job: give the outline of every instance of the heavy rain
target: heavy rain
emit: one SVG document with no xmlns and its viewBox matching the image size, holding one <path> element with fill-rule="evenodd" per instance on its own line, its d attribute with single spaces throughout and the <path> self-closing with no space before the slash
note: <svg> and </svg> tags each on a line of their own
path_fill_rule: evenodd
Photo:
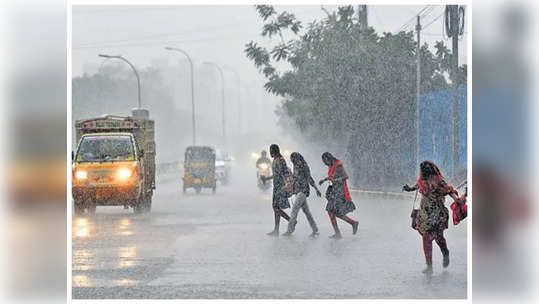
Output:
<svg viewBox="0 0 539 304">
<path fill-rule="evenodd" d="M 468 292 L 468 265 L 466 205 L 467 148 L 467 7 L 454 5 L 398 6 L 246 6 L 75 6 L 72 12 L 72 295 L 73 299 L 280 298 L 407 298 L 466 299 Z"/>
</svg>

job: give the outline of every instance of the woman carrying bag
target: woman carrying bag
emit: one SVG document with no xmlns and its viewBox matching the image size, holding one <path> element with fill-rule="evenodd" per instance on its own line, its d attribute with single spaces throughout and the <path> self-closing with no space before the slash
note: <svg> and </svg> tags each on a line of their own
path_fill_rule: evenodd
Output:
<svg viewBox="0 0 539 304">
<path fill-rule="evenodd" d="M 337 239 L 341 239 L 342 235 L 339 229 L 336 218 L 339 218 L 348 223 L 352 226 L 352 232 L 354 235 L 357 233 L 359 222 L 345 215 L 356 209 L 351 197 L 347 184 L 348 177 L 341 161 L 337 159 L 329 152 L 322 153 L 322 160 L 328 167 L 328 177 L 325 178 L 319 181 L 319 185 L 321 185 L 326 181 L 330 181 L 332 184 L 327 188 L 326 195 L 326 199 L 329 201 L 325 207 L 335 232 L 336 233 L 329 238 Z"/>
<path fill-rule="evenodd" d="M 448 223 L 449 215 L 448 210 L 445 206 L 445 196 L 449 194 L 455 201 L 459 201 L 458 194 L 456 190 L 450 185 L 446 183 L 437 166 L 432 161 L 423 161 L 420 165 L 420 170 L 417 182 L 414 186 L 404 185 L 402 190 L 410 192 L 418 190 L 421 195 L 420 206 L 414 206 L 411 216 L 412 218 L 412 228 L 418 231 L 422 235 L 423 248 L 427 267 L 423 272 L 429 274 L 433 273 L 432 266 L 432 240 L 436 241 L 441 250 L 443 257 L 443 268 L 449 266 L 449 252 L 446 241 L 443 234 L 444 230 L 448 228 Z"/>
</svg>

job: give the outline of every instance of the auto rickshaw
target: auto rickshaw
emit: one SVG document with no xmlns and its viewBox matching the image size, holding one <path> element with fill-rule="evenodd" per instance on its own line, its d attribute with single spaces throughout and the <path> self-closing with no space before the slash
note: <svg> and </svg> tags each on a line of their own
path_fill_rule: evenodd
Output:
<svg viewBox="0 0 539 304">
<path fill-rule="evenodd" d="M 202 188 L 211 188 L 214 194 L 216 191 L 216 185 L 215 162 L 216 156 L 214 148 L 207 146 L 189 146 L 185 152 L 184 168 L 183 187 L 184 194 L 188 188 L 195 188 L 196 193 L 200 193 Z"/>
</svg>

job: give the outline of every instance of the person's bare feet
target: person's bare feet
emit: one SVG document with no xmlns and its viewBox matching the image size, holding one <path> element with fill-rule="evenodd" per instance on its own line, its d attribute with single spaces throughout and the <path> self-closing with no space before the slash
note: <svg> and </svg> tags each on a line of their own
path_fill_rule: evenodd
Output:
<svg viewBox="0 0 539 304">
<path fill-rule="evenodd" d="M 356 222 L 352 224 L 353 231 L 353 235 L 355 235 L 356 234 L 358 230 L 359 223 L 357 220 Z"/>
<path fill-rule="evenodd" d="M 266 234 L 269 236 L 271 236 L 278 237 L 279 235 L 279 234 L 278 230 L 274 230 Z"/>
<path fill-rule="evenodd" d="M 443 267 L 446 268 L 448 267 L 450 262 L 449 255 L 449 254 L 445 255 L 443 257 Z"/>
<path fill-rule="evenodd" d="M 429 275 L 433 273 L 433 270 L 432 265 L 427 264 L 427 267 L 421 272 L 428 275 Z"/>
</svg>

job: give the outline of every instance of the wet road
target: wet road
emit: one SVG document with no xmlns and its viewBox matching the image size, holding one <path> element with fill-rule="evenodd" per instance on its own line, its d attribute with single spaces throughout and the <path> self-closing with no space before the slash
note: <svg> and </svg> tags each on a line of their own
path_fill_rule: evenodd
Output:
<svg viewBox="0 0 539 304">
<path fill-rule="evenodd" d="M 303 214 L 298 217 L 298 225 L 294 236 L 274 238 L 265 235 L 274 227 L 270 193 L 261 193 L 255 187 L 255 181 L 246 181 L 219 188 L 215 196 L 209 190 L 197 196 L 193 193 L 181 194 L 179 177 L 160 178 L 151 214 L 137 215 L 120 207 L 98 207 L 96 215 L 92 218 L 74 217 L 72 227 L 73 235 L 72 292 L 73 298 L 148 298 L 158 299 L 179 298 L 465 298 L 467 289 L 466 240 L 466 225 L 450 226 L 446 233 L 452 264 L 445 271 L 441 266 L 441 253 L 433 242 L 434 274 L 430 278 L 421 273 L 424 265 L 420 236 L 409 227 L 412 200 L 366 197 L 355 194 L 354 199 L 359 208 L 351 216 L 360 220 L 359 234 L 352 237 L 350 225 L 339 221 L 345 239 L 332 240 L 327 237 L 332 231 L 324 210 L 325 204 L 322 198 L 309 197 L 309 204 L 320 229 L 320 237 L 313 240 L 308 238 L 310 229 Z M 281 224 L 281 232 L 285 232 L 285 224 Z"/>
</svg>

